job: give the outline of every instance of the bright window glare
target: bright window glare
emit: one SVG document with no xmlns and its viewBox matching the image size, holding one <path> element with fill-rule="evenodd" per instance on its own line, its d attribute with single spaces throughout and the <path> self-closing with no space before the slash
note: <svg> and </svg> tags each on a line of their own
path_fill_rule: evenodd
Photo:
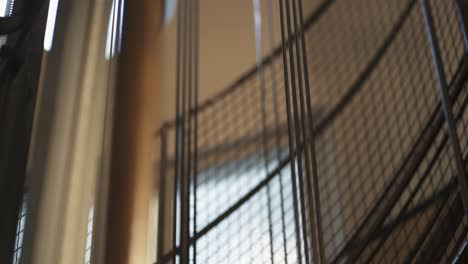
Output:
<svg viewBox="0 0 468 264">
<path fill-rule="evenodd" d="M 5 17 L 6 15 L 7 6 L 8 0 L 0 0 L 0 17 Z"/>
<path fill-rule="evenodd" d="M 122 32 L 123 18 L 124 0 L 113 0 L 109 18 L 108 26 L 106 43 L 105 58 L 108 59 L 112 58 L 114 55 L 119 53 L 121 48 L 121 42 Z"/>
<path fill-rule="evenodd" d="M 0 17 L 5 17 L 6 13 L 7 5 L 7 0 L 0 0 Z M 5 45 L 6 41 L 6 36 L 0 36 L 0 47 L 4 45 Z"/>
<path fill-rule="evenodd" d="M 59 0 L 50 0 L 48 12 L 47 22 L 44 40 L 44 48 L 46 51 L 50 51 L 52 47 L 53 38 L 55 26 L 57 12 Z"/>
<path fill-rule="evenodd" d="M 0 0 L 0 17 L 3 17 L 11 15 L 12 13 L 14 2 L 14 0 L 10 1 L 10 4 L 8 4 L 8 0 Z M 5 34 L 4 36 L 0 36 L 0 47 L 6 44 L 7 38 L 7 37 Z"/>
</svg>

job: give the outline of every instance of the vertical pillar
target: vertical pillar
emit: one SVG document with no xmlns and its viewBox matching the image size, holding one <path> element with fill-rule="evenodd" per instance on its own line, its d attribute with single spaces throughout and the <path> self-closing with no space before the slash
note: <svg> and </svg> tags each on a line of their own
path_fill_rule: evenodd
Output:
<svg viewBox="0 0 468 264">
<path fill-rule="evenodd" d="M 96 1 L 88 0 L 59 1 L 52 47 L 50 51 L 44 52 L 40 80 L 40 84 L 35 111 L 32 141 L 28 164 L 28 211 L 26 223 L 25 245 L 21 263 L 47 264 L 52 263 L 80 264 L 85 262 L 89 211 L 94 202 L 97 181 L 103 175 L 97 171 L 101 161 L 103 133 L 106 116 L 106 102 L 109 98 L 107 92 L 109 62 L 105 59 L 106 35 L 108 27 L 111 0 Z"/>
<path fill-rule="evenodd" d="M 161 6 L 161 1 L 144 0 L 140 1 L 127 1 L 125 3 L 123 27 L 123 37 L 117 79 L 113 130 L 112 157 L 110 172 L 110 185 L 108 205 L 106 263 L 112 264 L 127 263 L 149 263 L 148 242 L 155 236 L 150 234 L 148 227 L 155 175 L 154 170 L 155 145 L 154 138 L 157 127 L 157 103 L 156 50 L 159 27 L 162 21 Z"/>
</svg>

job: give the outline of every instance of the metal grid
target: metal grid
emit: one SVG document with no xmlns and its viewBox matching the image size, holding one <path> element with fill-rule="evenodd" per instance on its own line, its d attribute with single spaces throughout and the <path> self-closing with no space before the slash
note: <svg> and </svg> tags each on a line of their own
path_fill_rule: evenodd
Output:
<svg viewBox="0 0 468 264">
<path fill-rule="evenodd" d="M 468 65 L 456 1 L 369 0 L 337 1 L 314 1 L 315 7 L 304 23 L 314 125 L 318 180 L 320 198 L 324 259 L 326 263 L 373 263 L 452 262 L 466 242 L 467 227 L 463 220 L 464 214 L 451 138 L 439 90 L 440 80 L 437 74 L 429 32 L 435 35 L 447 84 L 466 174 L 468 147 L 467 75 Z M 295 221 L 302 227 L 312 221 L 304 210 L 294 213 L 294 190 L 291 176 L 282 53 L 281 46 L 263 61 L 265 97 L 261 92 L 257 66 L 220 94 L 200 105 L 195 112 L 198 118 L 197 181 L 191 184 L 190 221 L 196 228 L 190 228 L 191 263 L 306 263 L 300 252 L 312 252 L 313 234 L 308 226 L 306 236 L 296 236 Z M 173 229 L 180 231 L 181 224 L 172 212 L 180 213 L 180 203 L 174 200 L 174 123 L 169 122 L 161 128 L 161 160 L 160 165 L 161 195 L 158 263 L 179 262 L 180 241 L 173 247 Z M 429 29 L 423 13 L 428 2 L 435 27 Z M 306 212 L 314 209 L 304 200 Z"/>
</svg>

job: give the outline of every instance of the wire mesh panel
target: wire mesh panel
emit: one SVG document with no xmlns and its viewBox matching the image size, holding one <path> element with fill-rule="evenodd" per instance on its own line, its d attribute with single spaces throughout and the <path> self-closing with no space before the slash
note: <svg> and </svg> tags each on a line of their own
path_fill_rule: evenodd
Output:
<svg viewBox="0 0 468 264">
<path fill-rule="evenodd" d="M 198 118 L 197 143 L 197 177 L 190 180 L 190 263 L 309 263 L 313 260 L 328 263 L 447 263 L 463 260 L 467 232 L 463 183 L 467 174 L 468 136 L 467 86 L 468 66 L 465 37 L 466 9 L 460 1 L 370 0 L 336 1 L 314 1 L 312 13 L 303 15 L 305 52 L 296 43 L 302 37 L 300 31 L 293 31 L 289 37 L 257 66 L 222 92 L 191 111 Z M 161 195 L 158 263 L 179 263 L 181 222 L 177 218 L 181 212 L 180 191 L 174 178 L 176 132 L 174 122 L 169 122 L 160 129 L 161 159 L 160 165 Z M 299 135 L 296 147 L 291 152 L 291 124 L 287 114 L 289 110 L 287 89 L 293 82 L 288 76 L 299 76 L 296 83 L 309 81 L 313 123 L 309 122 L 304 111 L 297 115 L 299 124 L 312 127 L 313 138 Z M 316 165 L 298 154 L 314 142 Z M 289 75 L 282 70 L 300 62 L 295 53 L 306 54 L 308 67 L 289 69 Z M 293 172 L 313 168 L 317 171 L 317 182 Z M 311 203 L 311 196 L 319 197 L 317 204 Z M 453 144 L 460 144 L 460 154 Z M 319 251 L 322 258 L 313 258 Z M 452 117 L 454 128 L 448 121 Z"/>
</svg>

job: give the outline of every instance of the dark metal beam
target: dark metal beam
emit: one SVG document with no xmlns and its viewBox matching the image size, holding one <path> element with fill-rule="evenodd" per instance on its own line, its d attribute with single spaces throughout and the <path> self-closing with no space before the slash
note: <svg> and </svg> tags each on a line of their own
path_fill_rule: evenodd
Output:
<svg viewBox="0 0 468 264">
<path fill-rule="evenodd" d="M 455 120 L 453 112 L 453 103 L 448 90 L 447 79 L 445 75 L 441 53 L 434 23 L 430 3 L 425 0 L 421 0 L 421 3 L 425 20 L 427 31 L 432 53 L 434 64 L 438 79 L 440 96 L 441 98 L 448 131 L 458 174 L 460 189 L 465 211 L 465 214 L 468 218 L 468 182 L 467 173 L 465 167 Z"/>
</svg>

